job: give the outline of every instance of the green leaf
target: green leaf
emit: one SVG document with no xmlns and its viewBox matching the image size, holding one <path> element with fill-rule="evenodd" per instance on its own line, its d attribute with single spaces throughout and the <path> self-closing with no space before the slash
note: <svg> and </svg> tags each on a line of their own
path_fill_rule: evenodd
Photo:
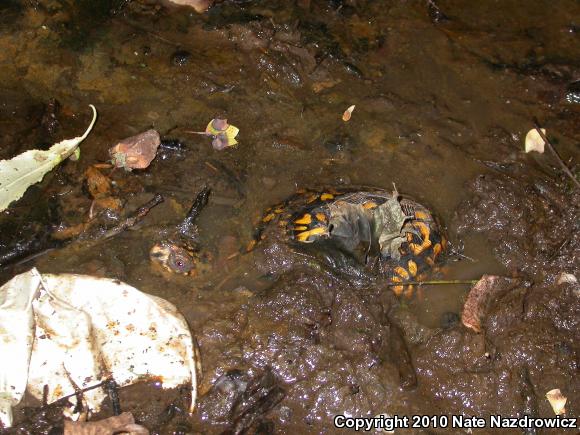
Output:
<svg viewBox="0 0 580 435">
<path fill-rule="evenodd" d="M 61 162 L 73 154 L 80 144 L 88 135 L 92 129 L 97 117 L 96 107 L 90 105 L 93 112 L 93 118 L 89 126 L 83 135 L 72 139 L 67 139 L 55 144 L 49 150 L 29 150 L 9 160 L 4 160 L 0 161 L 0 212 L 4 210 L 13 202 L 21 198 L 30 186 L 41 181 L 45 175 Z"/>
</svg>

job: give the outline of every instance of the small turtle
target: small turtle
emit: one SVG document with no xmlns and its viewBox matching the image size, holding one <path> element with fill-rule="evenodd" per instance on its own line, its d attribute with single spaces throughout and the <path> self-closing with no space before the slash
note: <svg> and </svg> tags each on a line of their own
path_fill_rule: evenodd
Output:
<svg viewBox="0 0 580 435">
<path fill-rule="evenodd" d="M 381 189 L 347 190 L 331 190 L 325 191 L 302 190 L 282 203 L 267 209 L 256 229 L 254 238 L 248 249 L 274 232 L 279 233 L 290 243 L 314 253 L 320 253 L 334 265 L 345 264 L 333 259 L 346 256 L 353 259 L 356 263 L 387 278 L 396 294 L 412 295 L 413 288 L 405 283 L 420 280 L 439 263 L 446 248 L 446 240 L 440 225 L 437 220 L 427 208 L 410 198 L 399 194 L 396 189 L 392 192 Z"/>
<path fill-rule="evenodd" d="M 195 222 L 201 212 L 206 205 L 211 191 L 208 187 L 204 187 L 197 195 L 192 206 L 186 216 L 165 239 L 155 244 L 150 251 L 150 258 L 153 263 L 161 266 L 169 272 L 187 275 L 193 274 L 200 259 L 199 249 L 196 242 L 198 235 L 198 230 Z"/>
</svg>

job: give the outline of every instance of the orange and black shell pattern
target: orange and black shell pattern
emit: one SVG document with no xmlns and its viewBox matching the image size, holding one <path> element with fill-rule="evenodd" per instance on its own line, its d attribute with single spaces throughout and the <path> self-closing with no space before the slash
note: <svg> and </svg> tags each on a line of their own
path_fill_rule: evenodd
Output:
<svg viewBox="0 0 580 435">
<path fill-rule="evenodd" d="M 330 189 L 323 191 L 301 190 L 283 202 L 267 209 L 254 232 L 254 238 L 248 247 L 248 251 L 266 237 L 266 229 L 271 226 L 277 227 L 291 243 L 306 246 L 316 245 L 334 239 L 338 249 L 347 250 L 355 256 L 361 265 L 386 277 L 390 284 L 390 288 L 398 295 L 412 296 L 413 292 L 413 285 L 408 283 L 424 280 L 441 262 L 446 248 L 447 242 L 439 222 L 429 209 L 409 197 L 379 189 L 364 188 L 364 190 L 338 190 Z M 395 197 L 405 218 L 404 223 L 400 229 L 396 252 L 385 255 L 377 240 L 377 230 L 373 226 L 373 211 Z M 358 211 L 344 230 L 336 227 L 336 211 L 342 204 Z M 356 244 L 367 246 L 361 255 L 357 255 Z M 350 245 L 352 239 L 357 239 Z"/>
</svg>

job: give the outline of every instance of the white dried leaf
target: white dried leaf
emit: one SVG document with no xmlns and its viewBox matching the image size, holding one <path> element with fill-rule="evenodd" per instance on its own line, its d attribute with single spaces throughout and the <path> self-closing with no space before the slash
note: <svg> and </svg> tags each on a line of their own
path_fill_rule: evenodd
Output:
<svg viewBox="0 0 580 435">
<path fill-rule="evenodd" d="M 117 280 L 70 274 L 40 274 L 35 268 L 15 277 L 0 288 L 0 355 L 12 355 L 7 363 L 0 364 L 0 420 L 7 428 L 12 422 L 11 407 L 19 403 L 25 390 L 41 401 L 46 393 L 47 402 L 51 403 L 65 396 L 75 393 L 74 383 L 83 389 L 98 384 L 111 375 L 120 386 L 129 385 L 143 378 L 160 379 L 164 387 L 171 388 L 190 382 L 192 390 L 192 407 L 196 399 L 199 357 L 186 321 L 172 304 L 160 298 L 146 294 Z M 97 411 L 105 395 L 101 387 L 83 393 L 83 399 L 90 410 Z"/>
<path fill-rule="evenodd" d="M 559 285 L 565 283 L 575 284 L 578 282 L 576 277 L 572 274 L 563 272 L 558 275 L 557 280 L 557 284 Z"/>
<path fill-rule="evenodd" d="M 93 111 L 93 118 L 89 126 L 83 135 L 72 139 L 64 140 L 52 146 L 47 150 L 29 150 L 9 160 L 0 160 L 0 212 L 4 210 L 13 202 L 21 198 L 29 187 L 41 181 L 45 175 L 61 162 L 75 153 L 79 145 L 89 134 L 96 120 L 97 114 L 95 107 L 91 104 L 90 106 Z"/>
<path fill-rule="evenodd" d="M 545 143 L 544 141 L 536 129 L 529 130 L 526 136 L 525 141 L 525 152 L 528 153 L 534 151 L 540 153 L 544 153 L 544 149 Z M 547 130 L 541 129 L 542 133 L 545 135 Z"/>
<path fill-rule="evenodd" d="M 566 413 L 565 404 L 566 406 L 567 398 L 561 394 L 560 389 L 554 389 L 546 392 L 546 397 L 552 407 L 553 410 L 556 415 L 562 415 Z"/>
<path fill-rule="evenodd" d="M 201 13 L 205 12 L 213 4 L 213 0 L 169 0 L 169 2 L 179 5 L 189 6 L 193 8 L 196 12 Z"/>
</svg>

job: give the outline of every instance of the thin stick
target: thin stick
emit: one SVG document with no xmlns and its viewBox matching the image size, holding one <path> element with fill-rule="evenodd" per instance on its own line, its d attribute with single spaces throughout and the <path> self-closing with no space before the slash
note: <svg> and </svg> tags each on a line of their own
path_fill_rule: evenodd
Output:
<svg viewBox="0 0 580 435">
<path fill-rule="evenodd" d="M 51 407 L 61 406 L 64 405 L 67 399 L 74 397 L 79 393 L 77 392 L 84 393 L 93 390 L 97 388 L 103 387 L 108 380 L 103 381 L 98 383 L 91 386 L 80 389 L 76 392 L 62 397 L 55 401 L 49 404 L 43 404 L 40 409 L 45 409 Z"/>
<path fill-rule="evenodd" d="M 537 119 L 535 117 L 533 121 L 535 129 L 538 133 L 550 150 L 554 155 L 565 173 L 569 176 L 577 187 L 580 188 L 580 181 L 578 181 L 574 175 L 566 165 L 561 158 L 555 149 L 551 142 L 547 137 L 542 131 L 539 124 Z"/>
<path fill-rule="evenodd" d="M 419 286 L 426 285 L 464 285 L 469 284 L 471 285 L 476 283 L 480 280 L 432 280 L 430 281 L 410 281 L 394 283 L 390 283 L 384 284 L 389 287 L 404 285 L 415 285 Z"/>
<path fill-rule="evenodd" d="M 213 165 L 209 162 L 206 161 L 205 164 L 207 166 L 211 169 L 215 171 L 217 173 L 219 173 L 219 170 Z"/>
<path fill-rule="evenodd" d="M 193 131 L 187 130 L 182 131 L 185 133 L 194 134 L 209 136 L 212 134 L 205 132 Z"/>
<path fill-rule="evenodd" d="M 160 194 L 156 194 L 153 199 L 152 199 L 142 206 L 131 216 L 121 223 L 105 232 L 101 238 L 106 239 L 110 238 L 131 227 L 135 225 L 141 221 L 150 211 L 153 208 L 164 201 L 164 197 Z"/>
</svg>

